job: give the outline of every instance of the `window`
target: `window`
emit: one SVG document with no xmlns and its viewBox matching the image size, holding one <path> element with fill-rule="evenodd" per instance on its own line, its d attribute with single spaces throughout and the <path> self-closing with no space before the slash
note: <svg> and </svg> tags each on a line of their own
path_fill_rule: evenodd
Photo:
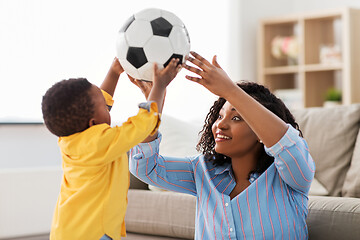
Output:
<svg viewBox="0 0 360 240">
<path fill-rule="evenodd" d="M 115 42 L 117 31 L 129 16 L 143 9 L 152 7 L 164 9 L 172 12 L 182 19 L 188 29 L 192 44 L 191 48 L 210 60 L 215 53 L 221 65 L 226 69 L 228 57 L 228 3 L 214 0 L 190 1 L 192 0 L 174 1 L 159 0 L 155 1 L 138 0 L 130 1 L 109 0 L 105 1 L 91 1 L 79 0 L 75 1 L 17 0 L 8 1 L 0 0 L 0 77 L 1 81 L 0 108 L 0 122 L 42 122 L 41 107 L 41 99 L 46 90 L 57 81 L 74 77 L 85 77 L 94 84 L 100 85 L 108 70 L 115 54 Z M 165 106 L 164 113 L 186 120 L 204 118 L 214 100 L 214 96 L 202 87 L 185 79 L 186 70 L 182 70 L 174 81 L 169 87 Z M 113 122 L 125 120 L 137 111 L 137 104 L 144 100 L 140 90 L 133 86 L 125 75 L 120 77 L 115 96 L 115 103 L 112 113 Z"/>
</svg>

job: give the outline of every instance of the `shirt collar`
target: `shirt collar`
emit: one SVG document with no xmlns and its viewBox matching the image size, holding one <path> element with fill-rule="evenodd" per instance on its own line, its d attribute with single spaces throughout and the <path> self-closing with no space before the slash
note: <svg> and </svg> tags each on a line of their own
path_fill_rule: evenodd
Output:
<svg viewBox="0 0 360 240">
<path fill-rule="evenodd" d="M 257 173 L 251 173 L 250 176 L 249 182 L 252 183 L 259 177 L 259 174 Z"/>
<path fill-rule="evenodd" d="M 232 170 L 231 163 L 224 163 L 223 165 L 217 166 L 216 165 L 215 173 L 213 174 L 217 175 L 221 174 L 225 172 L 230 172 Z"/>
<path fill-rule="evenodd" d="M 215 172 L 214 174 L 217 175 L 223 174 L 225 172 L 229 172 L 230 175 L 232 172 L 232 168 L 231 163 L 223 163 L 225 164 L 216 167 Z M 260 176 L 259 173 L 258 173 L 254 172 L 256 173 L 251 173 L 250 176 L 249 182 L 252 183 Z"/>
</svg>

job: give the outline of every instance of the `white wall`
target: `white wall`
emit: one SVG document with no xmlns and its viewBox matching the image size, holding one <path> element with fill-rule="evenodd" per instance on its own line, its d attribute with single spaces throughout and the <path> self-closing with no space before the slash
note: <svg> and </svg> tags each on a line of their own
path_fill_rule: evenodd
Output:
<svg viewBox="0 0 360 240">
<path fill-rule="evenodd" d="M 58 145 L 57 144 L 57 137 L 50 133 L 43 124 L 0 124 L 0 169 L 11 168 L 26 168 L 60 166 L 61 162 L 61 157 Z"/>
<path fill-rule="evenodd" d="M 220 64 L 226 69 L 228 68 L 228 28 L 229 22 L 228 3 L 215 0 L 200 0 L 196 1 L 188 0 L 177 1 L 159 0 L 135 0 L 131 1 L 111 0 L 102 1 L 92 0 L 51 0 L 0 0 L 0 78 L 2 93 L 0 97 L 0 120 L 5 118 L 9 121 L 15 120 L 19 121 L 26 120 L 42 121 L 40 106 L 42 96 L 51 85 L 58 81 L 72 77 L 85 77 L 95 84 L 100 85 L 105 76 L 115 54 L 115 44 L 116 34 L 125 21 L 133 14 L 143 9 L 152 7 L 164 9 L 172 12 L 182 19 L 188 30 L 191 40 L 191 48 L 208 58 L 217 53 Z M 185 79 L 185 70 L 183 70 L 169 87 L 164 112 L 168 114 L 184 120 L 204 118 L 214 100 L 214 96 L 200 86 Z M 113 120 L 120 123 L 137 111 L 137 104 L 144 100 L 141 93 L 124 75 L 120 79 L 115 95 L 116 102 L 112 111 Z"/>
<path fill-rule="evenodd" d="M 345 6 L 360 7 L 360 0 L 258 0 L 248 1 L 230 0 L 226 1 L 208 0 L 185 0 L 178 2 L 163 0 L 145 0 L 123 1 L 114 0 L 102 1 L 71 0 L 57 1 L 35 0 L 0 0 L 0 81 L 2 89 L 6 89 L 0 96 L 0 120 L 6 118 L 23 118 L 41 121 L 40 103 L 42 94 L 55 82 L 68 77 L 86 77 L 95 84 L 100 84 L 107 71 L 115 52 L 115 44 L 116 32 L 127 18 L 132 14 L 148 7 L 162 8 L 173 12 L 181 18 L 189 30 L 192 44 L 192 50 L 196 50 L 207 58 L 211 58 L 213 54 L 217 54 L 220 63 L 234 80 L 246 79 L 257 81 L 256 64 L 257 59 L 256 42 L 257 25 L 260 18 L 299 12 L 340 7 Z M 203 119 L 215 97 L 199 86 L 184 79 L 185 71 L 184 69 L 169 87 L 164 113 L 184 120 Z M 143 98 L 139 90 L 132 86 L 126 77 L 122 77 L 115 95 L 116 101 L 112 115 L 115 122 L 119 123 L 137 111 L 136 106 Z"/>
</svg>

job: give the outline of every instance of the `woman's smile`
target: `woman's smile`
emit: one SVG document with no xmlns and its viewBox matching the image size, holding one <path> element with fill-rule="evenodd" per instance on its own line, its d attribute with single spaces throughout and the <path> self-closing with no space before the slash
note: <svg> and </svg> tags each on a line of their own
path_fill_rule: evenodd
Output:
<svg viewBox="0 0 360 240">
<path fill-rule="evenodd" d="M 215 142 L 222 142 L 227 141 L 233 139 L 222 132 L 221 131 L 217 131 L 215 135 Z"/>
</svg>

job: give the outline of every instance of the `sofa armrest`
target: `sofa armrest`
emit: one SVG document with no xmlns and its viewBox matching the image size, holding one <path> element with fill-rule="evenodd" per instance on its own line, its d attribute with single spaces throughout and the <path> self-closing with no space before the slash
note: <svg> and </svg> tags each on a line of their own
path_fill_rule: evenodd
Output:
<svg viewBox="0 0 360 240">
<path fill-rule="evenodd" d="M 309 239 L 322 239 L 333 240 L 344 239 L 349 240 L 356 239 L 356 240 L 360 239 L 360 198 L 333 197 L 311 196 L 309 198 L 309 213 L 306 221 L 309 229 Z"/>
<path fill-rule="evenodd" d="M 184 239 L 194 239 L 195 229 L 196 197 L 186 194 L 171 192 L 159 192 L 144 190 L 130 189 L 128 193 L 128 206 L 125 219 L 126 227 L 127 231 L 129 232 L 154 235 L 172 237 Z"/>
</svg>

